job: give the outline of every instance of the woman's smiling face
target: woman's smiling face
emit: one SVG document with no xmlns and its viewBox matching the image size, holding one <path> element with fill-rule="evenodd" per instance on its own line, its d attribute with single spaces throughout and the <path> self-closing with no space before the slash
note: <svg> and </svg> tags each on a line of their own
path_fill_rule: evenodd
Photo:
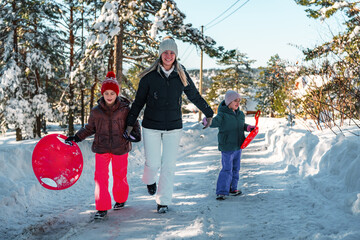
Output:
<svg viewBox="0 0 360 240">
<path fill-rule="evenodd" d="M 162 64 L 163 66 L 166 70 L 170 70 L 174 62 L 175 62 L 176 56 L 175 52 L 169 50 L 165 50 L 167 51 L 164 51 L 161 55 Z"/>
</svg>

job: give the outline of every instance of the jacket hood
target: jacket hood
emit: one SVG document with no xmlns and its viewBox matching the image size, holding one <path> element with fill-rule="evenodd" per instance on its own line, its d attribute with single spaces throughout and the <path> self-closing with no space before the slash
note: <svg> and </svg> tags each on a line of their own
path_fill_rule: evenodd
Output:
<svg viewBox="0 0 360 240">
<path fill-rule="evenodd" d="M 225 100 L 224 100 L 219 104 L 218 111 L 218 112 L 231 113 L 235 113 L 225 104 Z M 240 109 L 238 108 L 236 111 L 237 111 Z"/>
<path fill-rule="evenodd" d="M 115 101 L 114 105 L 110 108 L 110 110 L 115 111 L 115 110 L 120 108 L 127 107 L 130 105 L 130 101 L 124 97 L 118 96 Z M 97 102 L 101 108 L 105 109 L 109 109 L 105 102 L 104 97 L 101 97 Z"/>
</svg>

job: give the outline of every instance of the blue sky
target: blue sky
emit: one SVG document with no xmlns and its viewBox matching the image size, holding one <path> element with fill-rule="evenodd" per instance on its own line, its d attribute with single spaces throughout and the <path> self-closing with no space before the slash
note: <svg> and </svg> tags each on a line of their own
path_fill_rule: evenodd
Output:
<svg viewBox="0 0 360 240">
<path fill-rule="evenodd" d="M 217 25 L 205 28 L 204 34 L 210 36 L 217 42 L 217 46 L 223 46 L 227 49 L 237 49 L 241 52 L 247 54 L 248 58 L 256 61 L 252 66 L 254 67 L 265 66 L 271 56 L 278 54 L 281 58 L 294 63 L 298 61 L 302 63 L 303 55 L 301 50 L 290 44 L 299 46 L 305 48 L 311 48 L 319 44 L 332 38 L 332 33 L 336 33 L 340 31 L 342 22 L 337 19 L 327 20 L 324 22 L 307 17 L 306 8 L 297 4 L 292 0 L 251 0 L 233 14 Z M 237 0 L 178 0 L 176 5 L 186 16 L 185 22 L 194 24 L 192 26 L 200 29 L 201 25 L 205 26 L 215 18 L 231 6 Z M 179 49 L 180 62 L 188 69 L 200 68 L 200 52 L 194 47 L 177 41 Z M 204 61 L 204 69 L 209 68 L 217 67 L 215 60 L 205 56 Z M 216 21 L 215 23 L 232 12 L 246 2 L 246 0 L 240 0 L 237 4 Z"/>
</svg>

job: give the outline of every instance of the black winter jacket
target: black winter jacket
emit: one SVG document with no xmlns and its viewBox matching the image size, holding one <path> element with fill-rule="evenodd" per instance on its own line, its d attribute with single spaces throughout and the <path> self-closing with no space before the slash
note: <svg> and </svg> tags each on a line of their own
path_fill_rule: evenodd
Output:
<svg viewBox="0 0 360 240">
<path fill-rule="evenodd" d="M 184 92 L 190 101 L 205 114 L 206 117 L 212 117 L 214 113 L 211 108 L 198 92 L 193 82 L 187 72 L 185 71 L 187 78 L 188 84 L 185 88 L 182 83 L 180 77 L 175 69 L 167 78 L 162 69 L 160 73 L 156 70 L 150 72 L 141 79 L 139 85 L 136 95 L 135 100 L 132 105 L 127 118 L 127 126 L 134 126 L 140 112 L 146 103 L 142 125 L 143 127 L 151 129 L 162 130 L 167 130 L 182 129 L 182 115 L 181 111 L 182 99 L 182 93 Z"/>
</svg>

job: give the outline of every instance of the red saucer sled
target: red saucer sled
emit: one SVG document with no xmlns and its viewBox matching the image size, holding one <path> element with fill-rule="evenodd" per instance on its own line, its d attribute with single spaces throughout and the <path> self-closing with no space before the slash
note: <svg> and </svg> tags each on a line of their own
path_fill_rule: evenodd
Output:
<svg viewBox="0 0 360 240">
<path fill-rule="evenodd" d="M 258 110 L 255 115 L 255 118 L 256 122 L 255 127 L 249 134 L 246 138 L 241 146 L 241 149 L 243 149 L 247 147 L 251 141 L 255 138 L 258 133 L 259 129 L 257 125 L 258 125 L 258 119 L 260 115 L 260 110 Z"/>
<path fill-rule="evenodd" d="M 35 147 L 32 156 L 32 165 L 35 175 L 42 186 L 51 190 L 62 190 L 71 187 L 80 177 L 83 167 L 83 157 L 79 147 L 74 141 L 72 146 L 66 143 L 65 142 L 66 136 L 59 134 L 51 134 L 42 138 Z"/>
</svg>

